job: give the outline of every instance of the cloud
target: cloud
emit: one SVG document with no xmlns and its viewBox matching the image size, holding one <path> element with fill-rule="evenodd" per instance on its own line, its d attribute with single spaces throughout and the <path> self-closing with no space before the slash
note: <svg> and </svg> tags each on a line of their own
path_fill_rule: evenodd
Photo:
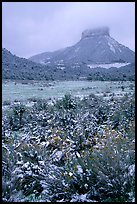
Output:
<svg viewBox="0 0 137 204">
<path fill-rule="evenodd" d="M 134 8 L 135 6 L 133 2 L 39 2 L 17 2 L 7 2 L 3 3 L 2 24 L 2 42 L 4 46 L 15 54 L 26 57 L 32 56 L 32 55 L 47 51 L 53 51 L 64 47 L 73 45 L 80 40 L 82 31 L 86 29 L 101 26 L 109 26 L 110 30 L 111 36 L 121 43 L 125 45 L 134 50 L 135 39 L 135 13 Z"/>
</svg>

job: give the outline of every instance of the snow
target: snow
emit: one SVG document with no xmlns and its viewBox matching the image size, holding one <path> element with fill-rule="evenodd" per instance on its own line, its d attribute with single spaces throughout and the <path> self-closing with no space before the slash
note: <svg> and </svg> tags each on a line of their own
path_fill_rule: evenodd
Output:
<svg viewBox="0 0 137 204">
<path fill-rule="evenodd" d="M 28 168 L 29 164 L 29 162 L 26 162 L 23 166 L 23 168 Z"/>
<path fill-rule="evenodd" d="M 46 142 L 44 141 L 40 143 L 42 146 L 46 146 L 48 142 L 49 141 Z M 49 145 L 49 144 L 48 143 L 48 145 Z"/>
<path fill-rule="evenodd" d="M 125 47 L 124 46 L 120 44 L 115 40 L 109 36 L 105 36 L 106 40 L 107 38 L 108 45 L 109 45 L 111 50 L 115 53 L 115 49 L 119 50 L 119 52 L 122 52 L 121 47 Z"/>
<path fill-rule="evenodd" d="M 69 176 L 72 176 L 74 174 L 71 172 L 69 172 Z"/>
<path fill-rule="evenodd" d="M 114 67 L 118 68 L 131 64 L 129 63 L 109 63 L 107 64 L 92 64 L 86 65 L 90 68 L 96 68 L 101 67 L 99 68 L 104 68 L 108 69 Z"/>
<path fill-rule="evenodd" d="M 108 44 L 110 48 L 111 51 L 115 53 L 116 52 L 114 46 L 108 42 Z"/>
<path fill-rule="evenodd" d="M 23 161 L 19 161 L 15 164 L 19 165 L 23 165 Z"/>
<path fill-rule="evenodd" d="M 77 151 L 76 153 L 77 157 L 80 158 L 81 157 L 79 153 Z"/>
<path fill-rule="evenodd" d="M 39 164 L 44 166 L 45 164 L 45 162 L 43 161 L 39 161 Z"/>
<path fill-rule="evenodd" d="M 56 65 L 61 66 L 65 65 L 63 64 L 65 63 L 59 63 Z"/>
<path fill-rule="evenodd" d="M 44 65 L 48 63 L 45 63 L 42 59 L 39 63 L 43 64 Z"/>
<path fill-rule="evenodd" d="M 84 184 L 84 186 L 87 190 L 88 187 L 88 184 Z"/>
<path fill-rule="evenodd" d="M 31 176 L 32 175 L 32 171 L 30 171 L 32 170 L 28 171 L 27 170 L 26 175 Z"/>
<path fill-rule="evenodd" d="M 87 199 L 87 194 L 82 194 L 80 195 L 74 195 L 70 202 L 79 202 L 77 201 L 84 202 L 84 201 L 87 202 L 97 202 L 94 200 Z"/>
<path fill-rule="evenodd" d="M 128 167 L 130 168 L 128 169 L 129 171 L 129 175 L 132 176 L 134 175 L 135 171 L 135 164 L 132 165 Z"/>
<path fill-rule="evenodd" d="M 32 101 L 33 102 L 29 102 L 25 104 L 27 108 L 28 107 L 31 107 L 36 103 Z"/>
<path fill-rule="evenodd" d="M 46 65 L 46 64 L 50 64 L 51 62 L 50 61 L 46 62 L 41 61 L 40 63 Z"/>
<path fill-rule="evenodd" d="M 89 112 L 88 112 L 84 114 L 83 117 L 84 118 L 86 118 L 89 114 Z"/>
<path fill-rule="evenodd" d="M 75 52 L 78 52 L 79 51 L 80 47 L 79 47 L 75 49 Z"/>
<path fill-rule="evenodd" d="M 123 51 L 119 48 L 117 49 L 121 52 Z"/>
<path fill-rule="evenodd" d="M 60 151 L 55 151 L 57 150 L 53 151 L 53 154 L 52 152 L 53 159 L 57 160 L 56 161 L 60 160 L 63 155 L 63 152 L 59 150 Z"/>
<path fill-rule="evenodd" d="M 64 69 L 66 68 L 64 67 L 58 66 L 57 69 L 65 70 Z"/>
<path fill-rule="evenodd" d="M 106 40 L 107 38 L 108 43 L 118 48 L 119 48 L 120 44 L 115 40 L 109 36 L 105 36 Z"/>
<path fill-rule="evenodd" d="M 83 170 L 80 165 L 77 165 L 77 168 L 79 173 L 83 173 Z"/>
<path fill-rule="evenodd" d="M 73 65 L 73 66 L 70 67 L 72 68 L 79 68 L 81 66 L 77 65 Z"/>
</svg>

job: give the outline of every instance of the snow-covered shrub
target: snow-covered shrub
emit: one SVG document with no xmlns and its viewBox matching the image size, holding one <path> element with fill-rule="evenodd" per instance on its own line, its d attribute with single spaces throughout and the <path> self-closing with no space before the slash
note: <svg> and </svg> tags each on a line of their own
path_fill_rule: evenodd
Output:
<svg viewBox="0 0 137 204">
<path fill-rule="evenodd" d="M 62 110 L 62 108 L 66 110 L 75 109 L 76 103 L 75 105 L 75 101 L 70 94 L 66 94 L 62 99 L 57 101 L 56 106 L 60 109 L 61 108 Z"/>
<path fill-rule="evenodd" d="M 111 202 L 116 201 L 130 201 L 134 200 L 134 181 L 135 183 L 134 175 L 135 171 L 134 158 L 135 129 L 134 112 L 134 99 L 126 96 L 120 99 L 115 99 L 106 101 L 92 94 L 88 97 L 81 98 L 74 98 L 70 95 L 56 101 L 54 100 L 51 104 L 44 100 L 39 100 L 31 107 L 25 107 L 22 111 L 22 104 L 14 105 L 3 111 L 2 124 L 2 147 L 3 154 L 2 158 L 3 164 L 2 174 L 3 180 L 3 201 L 13 202 L 20 201 L 28 202 L 37 201 L 45 201 L 55 202 L 59 201 L 70 202 L 83 202 L 97 201 L 102 202 L 107 201 Z M 13 121 L 18 128 L 13 128 Z M 115 123 L 117 118 L 119 118 L 118 124 Z"/>
<path fill-rule="evenodd" d="M 77 196 L 85 195 L 87 200 L 92 200 L 102 202 L 107 202 L 105 201 L 114 202 L 119 202 L 132 201 L 135 195 L 135 168 L 134 164 L 135 156 L 134 145 L 130 139 L 131 138 L 124 138 L 121 133 L 115 131 L 108 128 L 103 130 L 103 136 L 98 137 L 98 144 L 89 149 L 85 149 L 84 151 L 78 152 L 73 153 L 71 157 L 67 160 L 64 167 L 53 173 L 54 177 L 50 181 L 49 186 L 51 195 L 57 195 L 55 196 L 50 196 L 51 201 L 61 200 L 65 200 L 69 201 Z M 99 145 L 102 144 L 102 146 Z"/>
<path fill-rule="evenodd" d="M 6 100 L 3 102 L 3 106 L 10 105 L 12 103 L 8 100 Z"/>
<path fill-rule="evenodd" d="M 10 127 L 13 131 L 15 130 L 19 130 L 25 123 L 25 119 L 24 117 L 26 109 L 25 105 L 21 104 L 16 104 L 18 105 L 14 105 L 13 107 L 11 106 L 10 110 L 7 116 L 8 122 L 10 126 Z"/>
<path fill-rule="evenodd" d="M 3 188 L 2 193 L 2 198 L 6 201 L 8 201 L 11 197 L 13 194 L 15 190 L 15 186 L 13 186 L 12 181 L 12 172 L 15 170 L 16 166 L 17 155 L 16 154 L 14 151 L 14 146 L 16 142 L 15 138 L 13 134 L 10 134 L 4 138 L 4 142 L 2 146 L 2 184 Z"/>
<path fill-rule="evenodd" d="M 40 99 L 38 100 L 37 98 L 37 102 L 34 104 L 34 108 L 38 111 L 45 110 L 47 109 L 47 101 L 44 99 Z"/>
<path fill-rule="evenodd" d="M 135 173 L 134 168 L 130 167 L 134 167 L 135 161 L 135 148 L 133 142 L 130 138 L 125 138 L 118 132 L 111 130 L 107 129 L 103 134 L 104 140 L 103 138 L 102 144 L 103 148 L 98 148 L 94 147 L 92 165 L 92 169 L 98 180 L 94 185 L 97 192 L 100 197 L 101 201 L 105 202 L 108 201 L 114 202 L 127 201 L 131 201 L 130 194 L 136 195 L 135 194 L 135 177 L 134 179 Z"/>
</svg>

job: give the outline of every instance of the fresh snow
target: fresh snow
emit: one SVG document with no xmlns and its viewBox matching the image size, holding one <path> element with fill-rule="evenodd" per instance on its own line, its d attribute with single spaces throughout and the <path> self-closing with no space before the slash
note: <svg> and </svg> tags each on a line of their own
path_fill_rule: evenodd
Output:
<svg viewBox="0 0 137 204">
<path fill-rule="evenodd" d="M 129 63 L 110 63 L 108 64 L 92 64 L 86 65 L 90 68 L 96 68 L 101 67 L 99 68 L 104 68 L 108 69 L 114 67 L 118 68 L 131 64 Z"/>
<path fill-rule="evenodd" d="M 79 173 L 83 173 L 83 170 L 81 166 L 79 165 L 77 165 L 77 168 Z"/>
<path fill-rule="evenodd" d="M 111 51 L 115 53 L 116 52 L 114 46 L 108 42 L 108 44 L 110 48 Z"/>
<path fill-rule="evenodd" d="M 57 69 L 59 69 L 63 70 L 67 67 L 64 67 L 58 66 Z"/>
<path fill-rule="evenodd" d="M 132 176 L 134 175 L 135 171 L 135 165 L 134 164 L 130 166 L 129 167 L 129 175 Z"/>
<path fill-rule="evenodd" d="M 119 48 L 120 44 L 112 38 L 108 36 L 105 36 L 106 40 L 107 38 L 108 43 L 118 48 Z"/>
<path fill-rule="evenodd" d="M 78 194 L 74 195 L 70 202 L 97 202 L 94 200 L 87 199 L 87 194 L 83 194 L 79 195 Z"/>
<path fill-rule="evenodd" d="M 79 51 L 80 47 L 79 47 L 75 49 L 75 52 L 78 52 Z"/>
</svg>

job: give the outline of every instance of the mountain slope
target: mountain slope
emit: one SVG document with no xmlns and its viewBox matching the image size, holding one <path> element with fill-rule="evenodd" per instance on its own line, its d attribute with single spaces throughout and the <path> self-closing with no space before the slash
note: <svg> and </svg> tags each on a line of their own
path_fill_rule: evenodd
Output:
<svg viewBox="0 0 137 204">
<path fill-rule="evenodd" d="M 42 66 L 41 64 L 35 63 L 24 58 L 17 57 L 17 56 L 12 54 L 11 52 L 4 48 L 2 50 L 2 78 L 5 79 L 40 79 L 48 79 L 46 75 L 46 66 Z"/>
<path fill-rule="evenodd" d="M 135 53 L 127 47 L 119 43 L 109 35 L 109 28 L 105 27 L 96 29 L 88 30 L 87 30 L 82 33 L 82 36 L 80 41 L 74 45 L 54 52 L 47 52 L 37 55 L 30 57 L 29 60 L 40 63 L 47 64 L 53 64 L 51 63 L 57 64 L 61 62 L 66 63 L 82 63 L 80 62 L 89 63 L 105 63 L 120 62 L 118 61 L 125 62 L 134 62 L 135 60 Z"/>
</svg>

